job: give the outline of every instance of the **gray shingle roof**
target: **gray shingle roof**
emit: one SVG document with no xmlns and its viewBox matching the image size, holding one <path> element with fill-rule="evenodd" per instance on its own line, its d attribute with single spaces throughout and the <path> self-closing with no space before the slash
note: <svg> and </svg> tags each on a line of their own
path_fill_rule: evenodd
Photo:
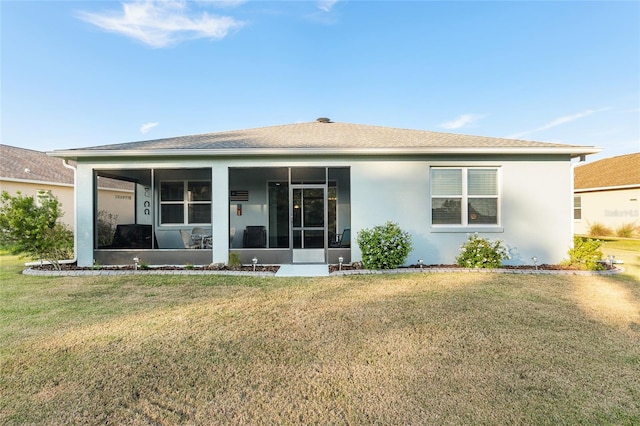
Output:
<svg viewBox="0 0 640 426">
<path fill-rule="evenodd" d="M 289 149 L 293 150 L 316 149 L 392 149 L 441 148 L 583 148 L 568 145 L 508 139 L 434 132 L 335 122 L 326 123 L 310 122 L 251 129 L 219 132 L 144 141 L 98 146 L 66 151 L 68 153 L 75 151 L 99 151 L 198 150 Z"/>
<path fill-rule="evenodd" d="M 62 159 L 49 156 L 43 152 L 0 144 L 0 180 L 6 180 L 36 182 L 44 182 L 52 184 L 65 185 L 74 185 L 74 171 L 64 166 Z M 100 188 L 132 190 L 133 187 L 131 183 L 105 178 L 100 181 Z"/>
<path fill-rule="evenodd" d="M 62 159 L 49 157 L 45 153 L 33 150 L 9 146 L 0 144 L 0 178 L 5 178 L 18 180 L 48 182 L 53 183 L 74 185 L 74 177 L 73 170 L 64 167 Z"/>
</svg>

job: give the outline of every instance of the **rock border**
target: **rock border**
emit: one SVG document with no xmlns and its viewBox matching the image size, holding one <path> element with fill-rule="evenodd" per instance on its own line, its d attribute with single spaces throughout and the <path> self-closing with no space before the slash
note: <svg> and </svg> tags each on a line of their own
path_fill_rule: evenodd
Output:
<svg viewBox="0 0 640 426">
<path fill-rule="evenodd" d="M 533 269 L 498 269 L 438 267 L 405 268 L 382 270 L 353 269 L 330 272 L 328 276 L 373 275 L 419 273 L 483 273 L 525 275 L 564 275 L 593 276 L 608 276 L 620 274 L 625 272 L 624 268 L 616 265 L 613 269 L 601 271 L 566 270 Z M 112 276 L 135 275 L 211 275 L 234 276 L 275 277 L 277 272 L 265 271 L 244 271 L 222 270 L 154 269 L 125 270 L 111 269 L 81 270 L 64 270 L 60 271 L 50 270 L 42 270 L 31 268 L 23 269 L 22 274 L 32 276 Z"/>
</svg>

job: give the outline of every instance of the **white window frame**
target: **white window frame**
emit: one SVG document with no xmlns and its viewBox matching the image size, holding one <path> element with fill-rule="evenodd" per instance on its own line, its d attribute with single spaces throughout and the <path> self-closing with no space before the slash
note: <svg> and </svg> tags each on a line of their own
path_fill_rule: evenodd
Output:
<svg viewBox="0 0 640 426">
<path fill-rule="evenodd" d="M 158 199 L 160 207 L 158 213 L 159 226 L 183 226 L 206 225 L 211 225 L 211 220 L 208 222 L 197 222 L 189 223 L 189 206 L 194 205 L 210 205 L 212 208 L 212 200 L 204 201 L 189 201 L 189 183 L 198 182 L 209 183 L 211 194 L 211 198 L 213 198 L 213 188 L 210 180 L 198 179 L 185 179 L 187 180 L 174 179 L 160 180 L 159 193 Z M 183 222 L 181 223 L 174 222 L 168 223 L 163 222 L 162 213 L 162 205 L 183 205 Z M 182 200 L 176 200 L 162 201 L 162 189 L 163 185 L 168 183 L 182 183 L 183 189 L 183 195 Z"/>
<path fill-rule="evenodd" d="M 432 232 L 503 232 L 502 221 L 502 171 L 500 166 L 490 166 L 474 165 L 472 166 L 431 166 L 429 173 L 429 199 L 430 203 L 429 214 L 429 220 Z M 434 224 L 432 215 L 433 203 L 433 198 L 459 198 L 461 201 L 461 223 L 457 224 Z M 462 175 L 462 193 L 458 195 L 433 195 L 433 170 L 460 170 Z M 492 170 L 496 172 L 496 182 L 497 186 L 496 195 L 475 195 L 469 196 L 468 191 L 468 170 Z M 474 199 L 485 198 L 496 199 L 496 224 L 479 224 L 473 223 L 469 224 L 468 219 L 468 208 L 469 198 Z"/>
</svg>

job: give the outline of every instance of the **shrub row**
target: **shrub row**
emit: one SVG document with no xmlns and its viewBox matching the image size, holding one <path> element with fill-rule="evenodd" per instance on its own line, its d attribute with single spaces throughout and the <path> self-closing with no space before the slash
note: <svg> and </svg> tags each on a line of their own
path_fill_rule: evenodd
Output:
<svg viewBox="0 0 640 426">
<path fill-rule="evenodd" d="M 411 237 L 407 232 L 401 230 L 397 223 L 387 222 L 386 224 L 369 229 L 362 229 L 357 236 L 357 242 L 362 254 L 362 263 L 365 269 L 392 269 L 404 264 L 412 248 Z M 490 240 L 480 236 L 476 233 L 468 237 L 467 241 L 460 246 L 460 253 L 456 260 L 457 265 L 467 268 L 500 268 L 504 260 L 510 259 L 509 248 L 502 240 Z M 592 270 L 601 270 L 604 266 L 599 262 L 602 258 L 601 241 L 588 238 L 575 237 L 573 247 L 568 251 L 569 259 L 564 261 L 563 264 L 581 269 Z"/>
</svg>

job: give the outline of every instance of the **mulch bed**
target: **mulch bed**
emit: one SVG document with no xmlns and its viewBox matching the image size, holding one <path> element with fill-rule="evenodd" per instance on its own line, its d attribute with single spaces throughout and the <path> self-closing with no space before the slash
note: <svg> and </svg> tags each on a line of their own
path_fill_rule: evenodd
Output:
<svg viewBox="0 0 640 426">
<path fill-rule="evenodd" d="M 181 270 L 208 271 L 232 271 L 255 272 L 277 272 L 280 266 L 276 265 L 256 265 L 255 271 L 253 265 L 231 266 L 212 265 L 204 266 L 193 266 L 189 267 L 165 265 L 165 266 L 142 267 L 138 266 L 138 270 L 168 270 L 166 271 Z M 76 262 L 68 264 L 61 264 L 61 269 L 64 271 L 101 270 L 135 270 L 134 265 L 105 266 L 95 267 L 79 267 Z M 32 266 L 31 268 L 36 270 L 55 271 L 55 266 L 46 264 L 48 265 L 42 265 Z"/>
<path fill-rule="evenodd" d="M 222 265 L 209 265 L 207 266 L 194 266 L 190 267 L 178 266 L 138 267 L 139 270 L 183 270 L 206 271 L 232 271 L 255 272 L 270 272 L 274 273 L 278 271 L 280 265 L 256 265 L 255 271 L 253 265 L 232 266 Z M 505 265 L 500 269 L 519 270 L 532 270 L 536 269 L 540 270 L 557 271 L 576 271 L 580 268 L 564 265 L 542 264 L 540 265 L 520 265 L 516 266 L 510 265 Z M 78 267 L 76 263 L 61 264 L 62 271 L 103 270 L 135 270 L 133 265 L 89 267 Z M 332 263 L 329 267 L 329 273 L 340 271 L 354 271 L 363 269 L 360 264 L 343 264 L 341 267 Z M 432 265 L 422 265 L 422 269 L 460 269 L 461 267 L 456 264 L 436 264 Z M 52 271 L 56 270 L 53 265 L 41 265 L 30 267 L 35 270 Z M 420 265 L 416 264 L 412 265 L 399 267 L 398 269 L 421 269 Z M 614 269 L 607 263 L 603 263 L 605 270 L 609 270 Z"/>
<path fill-rule="evenodd" d="M 582 269 L 574 266 L 551 264 L 542 264 L 540 265 L 504 265 L 499 269 L 518 270 L 533 270 L 564 271 L 577 271 Z M 463 267 L 456 264 L 440 264 L 426 265 L 422 264 L 422 269 L 459 269 Z M 332 273 L 340 270 L 347 271 L 364 269 L 359 265 L 347 265 L 343 264 L 341 268 L 337 265 L 330 265 L 329 269 Z M 412 265 L 399 267 L 398 269 L 421 269 L 421 265 L 416 264 Z M 614 269 L 607 263 L 603 263 L 605 270 L 609 270 Z"/>
</svg>

